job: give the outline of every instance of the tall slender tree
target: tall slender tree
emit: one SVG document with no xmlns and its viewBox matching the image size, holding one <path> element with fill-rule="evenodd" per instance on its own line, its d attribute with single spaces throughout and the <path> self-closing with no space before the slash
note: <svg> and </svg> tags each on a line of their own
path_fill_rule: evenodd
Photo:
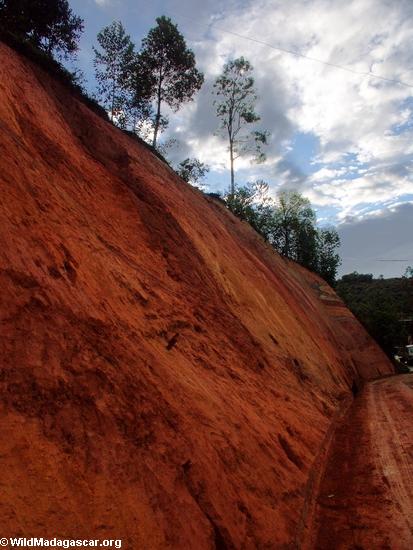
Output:
<svg viewBox="0 0 413 550">
<path fill-rule="evenodd" d="M 267 143 L 268 132 L 254 131 L 247 131 L 248 126 L 259 121 L 260 117 L 255 111 L 255 105 L 257 98 L 252 75 L 253 67 L 243 56 L 237 59 L 228 61 L 225 65 L 222 73 L 216 80 L 214 86 L 214 94 L 218 97 L 214 102 L 217 115 L 221 120 L 221 129 L 228 136 L 230 161 L 230 193 L 234 195 L 235 189 L 234 162 L 240 156 L 248 153 L 254 155 L 255 161 L 261 162 L 266 159 L 261 147 Z"/>
<path fill-rule="evenodd" d="M 191 100 L 195 92 L 199 90 L 204 80 L 203 74 L 198 71 L 196 67 L 194 53 L 187 46 L 184 38 L 170 18 L 163 16 L 156 19 L 157 25 L 149 31 L 148 35 L 143 39 L 137 67 L 140 74 L 150 87 L 150 96 L 155 104 L 155 112 L 153 120 L 153 137 L 152 144 L 156 148 L 159 131 L 167 126 L 168 121 L 166 116 L 162 114 L 162 106 L 164 102 L 174 111 L 178 110 L 181 104 Z"/>
<path fill-rule="evenodd" d="M 95 56 L 94 62 L 96 79 L 98 83 L 98 94 L 109 114 L 112 121 L 116 121 L 121 126 L 125 128 L 130 104 L 130 93 L 131 81 L 136 55 L 134 51 L 134 45 L 131 40 L 129 35 L 127 35 L 124 27 L 120 21 L 115 21 L 110 25 L 98 32 L 97 39 L 100 49 L 93 48 Z"/>
<path fill-rule="evenodd" d="M 151 141 L 153 126 L 152 122 L 153 118 L 153 108 L 151 100 L 151 79 L 140 70 L 140 56 L 138 52 L 134 57 L 131 74 L 127 84 L 129 95 L 129 105 L 128 110 L 131 130 L 147 142 Z"/>
</svg>

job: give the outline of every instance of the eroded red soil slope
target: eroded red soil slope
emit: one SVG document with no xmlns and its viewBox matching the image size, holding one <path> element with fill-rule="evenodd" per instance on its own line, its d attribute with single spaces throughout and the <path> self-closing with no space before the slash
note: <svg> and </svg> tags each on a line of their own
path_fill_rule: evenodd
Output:
<svg viewBox="0 0 413 550">
<path fill-rule="evenodd" d="M 351 384 L 392 371 L 388 361 L 337 297 L 320 279 L 274 253 L 250 228 L 230 215 L 225 208 L 187 185 L 149 151 L 91 113 L 56 82 L 6 47 L 0 44 L 0 210 L 1 358 L 0 516 L 3 532 L 17 535 L 122 538 L 126 548 L 289 548 L 306 536 L 310 495 L 317 478 L 317 469 L 334 415 L 351 396 Z"/>
</svg>

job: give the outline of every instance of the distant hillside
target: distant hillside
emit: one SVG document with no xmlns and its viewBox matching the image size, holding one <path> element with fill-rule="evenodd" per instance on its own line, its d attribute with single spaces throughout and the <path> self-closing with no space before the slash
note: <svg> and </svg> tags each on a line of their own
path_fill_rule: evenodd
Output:
<svg viewBox="0 0 413 550">
<path fill-rule="evenodd" d="M 405 278 L 375 279 L 371 275 L 354 273 L 345 275 L 337 282 L 336 291 L 349 308 L 362 323 L 371 335 L 389 356 L 393 354 L 395 346 L 406 344 L 407 336 L 407 325 L 399 321 L 413 316 L 413 278 Z"/>
</svg>

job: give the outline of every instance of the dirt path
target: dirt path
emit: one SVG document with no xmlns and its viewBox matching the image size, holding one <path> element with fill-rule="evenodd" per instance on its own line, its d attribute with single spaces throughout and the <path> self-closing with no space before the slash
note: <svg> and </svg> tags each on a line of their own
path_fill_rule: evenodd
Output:
<svg viewBox="0 0 413 550">
<path fill-rule="evenodd" d="M 356 399 L 345 420 L 338 428 L 331 445 L 327 466 L 321 484 L 319 496 L 317 500 L 315 549 L 368 549 L 411 550 L 413 546 L 413 374 L 380 379 L 368 384 Z"/>
</svg>

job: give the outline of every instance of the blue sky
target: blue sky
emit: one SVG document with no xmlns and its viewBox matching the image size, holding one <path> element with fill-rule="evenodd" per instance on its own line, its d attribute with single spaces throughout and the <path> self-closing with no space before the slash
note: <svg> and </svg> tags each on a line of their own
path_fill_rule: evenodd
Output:
<svg viewBox="0 0 413 550">
<path fill-rule="evenodd" d="M 199 68 L 205 73 L 205 84 L 193 101 L 171 116 L 170 126 L 164 138 L 175 138 L 178 144 L 167 154 L 176 163 L 188 156 L 195 156 L 212 167 L 207 181 L 211 190 L 226 190 L 229 179 L 226 142 L 216 134 L 218 124 L 212 103 L 211 86 L 226 60 L 243 55 L 253 63 L 258 100 L 256 108 L 262 119 L 262 127 L 272 133 L 266 163 L 254 166 L 248 158 L 238 160 L 236 180 L 240 184 L 260 178 L 269 182 L 273 194 L 279 189 L 294 188 L 309 198 L 317 211 L 321 224 L 336 224 L 342 240 L 343 273 L 355 270 L 386 276 L 400 276 L 408 265 L 413 265 L 413 49 L 413 2 L 409 0 L 311 0 L 271 0 L 241 1 L 159 0 L 154 2 L 137 0 L 71 0 L 72 9 L 86 21 L 77 63 L 86 75 L 89 89 L 94 89 L 92 44 L 96 44 L 96 32 L 116 19 L 122 21 L 137 47 L 159 15 L 169 15 L 176 24 L 195 53 Z M 406 86 L 342 70 L 308 59 L 281 52 L 275 48 L 287 49 L 361 73 L 371 72 L 412 86 Z M 256 42 L 256 40 L 272 45 L 275 49 Z M 250 39 L 234 36 L 231 31 Z"/>
</svg>

